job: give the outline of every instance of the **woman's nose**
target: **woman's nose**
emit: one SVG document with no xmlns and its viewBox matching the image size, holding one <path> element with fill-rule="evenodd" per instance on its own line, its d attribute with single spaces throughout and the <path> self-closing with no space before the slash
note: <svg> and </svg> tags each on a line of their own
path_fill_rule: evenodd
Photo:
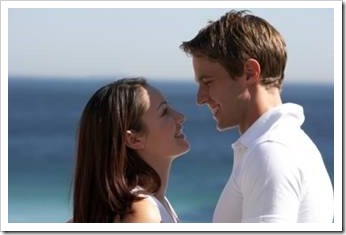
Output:
<svg viewBox="0 0 346 235">
<path fill-rule="evenodd" d="M 185 115 L 183 113 L 176 111 L 175 110 L 176 114 L 176 118 L 179 123 L 181 123 L 185 122 Z"/>
</svg>

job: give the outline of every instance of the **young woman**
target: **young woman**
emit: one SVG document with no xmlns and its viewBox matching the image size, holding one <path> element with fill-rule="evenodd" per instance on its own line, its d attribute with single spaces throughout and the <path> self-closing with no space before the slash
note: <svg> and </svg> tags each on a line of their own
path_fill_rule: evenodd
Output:
<svg viewBox="0 0 346 235">
<path fill-rule="evenodd" d="M 174 110 L 168 103 L 160 91 L 149 85 L 143 78 L 130 78 L 116 81 L 101 88 L 93 95 L 87 104 L 81 116 L 78 137 L 74 190 L 73 223 L 79 223 L 92 222 L 96 223 L 105 222 L 178 222 L 178 218 L 165 195 L 172 161 L 189 150 L 189 144 L 183 133 L 184 115 Z"/>
</svg>

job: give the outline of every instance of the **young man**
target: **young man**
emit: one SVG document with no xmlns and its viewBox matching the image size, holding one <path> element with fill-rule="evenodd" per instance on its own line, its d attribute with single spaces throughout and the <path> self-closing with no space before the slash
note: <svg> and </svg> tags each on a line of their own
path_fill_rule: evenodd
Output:
<svg viewBox="0 0 346 235">
<path fill-rule="evenodd" d="M 211 22 L 204 28 L 191 40 L 182 43 L 181 48 L 192 57 L 195 78 L 198 85 L 197 100 L 198 104 L 205 104 L 209 107 L 216 122 L 218 130 L 221 131 L 238 126 L 241 136 L 232 146 L 234 153 L 233 169 L 230 177 L 220 197 L 214 213 L 213 222 L 261 222 L 272 223 L 287 222 L 308 223 L 333 221 L 333 188 L 319 151 L 313 142 L 301 128 L 304 118 L 303 108 L 297 104 L 289 103 L 283 104 L 280 95 L 287 55 L 285 42 L 279 32 L 265 20 L 244 11 L 230 11 L 215 22 Z"/>
</svg>

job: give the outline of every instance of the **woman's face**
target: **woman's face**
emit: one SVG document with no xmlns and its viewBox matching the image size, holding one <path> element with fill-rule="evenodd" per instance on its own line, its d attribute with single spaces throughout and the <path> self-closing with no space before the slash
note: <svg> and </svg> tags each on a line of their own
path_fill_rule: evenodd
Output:
<svg viewBox="0 0 346 235">
<path fill-rule="evenodd" d="M 145 133 L 143 139 L 143 147 L 141 155 L 156 159 L 161 158 L 174 158 L 188 151 L 190 147 L 188 142 L 183 132 L 184 115 L 173 109 L 167 102 L 167 101 L 160 91 L 153 87 L 149 86 L 143 89 L 143 99 L 147 109 L 142 118 L 142 121 L 145 127 Z"/>
</svg>

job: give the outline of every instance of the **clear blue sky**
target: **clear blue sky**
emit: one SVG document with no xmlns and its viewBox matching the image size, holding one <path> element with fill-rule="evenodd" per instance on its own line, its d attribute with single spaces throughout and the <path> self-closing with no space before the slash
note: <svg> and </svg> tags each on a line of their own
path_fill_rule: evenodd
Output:
<svg viewBox="0 0 346 235">
<path fill-rule="evenodd" d="M 80 77 L 91 76 L 144 76 L 151 79 L 193 79 L 193 74 L 191 58 L 178 48 L 182 41 L 191 39 L 201 27 L 205 26 L 208 20 L 216 20 L 231 8 L 125 8 L 82 9 L 68 8 L 63 9 L 53 8 L 36 9 L 26 8 L 9 8 L 8 13 L 8 61 L 9 75 L 52 76 L 76 76 Z M 245 8 L 250 10 L 255 14 L 269 21 L 279 30 L 286 40 L 288 51 L 288 60 L 286 72 L 286 79 L 290 81 L 316 81 L 333 82 L 334 70 L 334 19 L 333 8 Z"/>
</svg>

